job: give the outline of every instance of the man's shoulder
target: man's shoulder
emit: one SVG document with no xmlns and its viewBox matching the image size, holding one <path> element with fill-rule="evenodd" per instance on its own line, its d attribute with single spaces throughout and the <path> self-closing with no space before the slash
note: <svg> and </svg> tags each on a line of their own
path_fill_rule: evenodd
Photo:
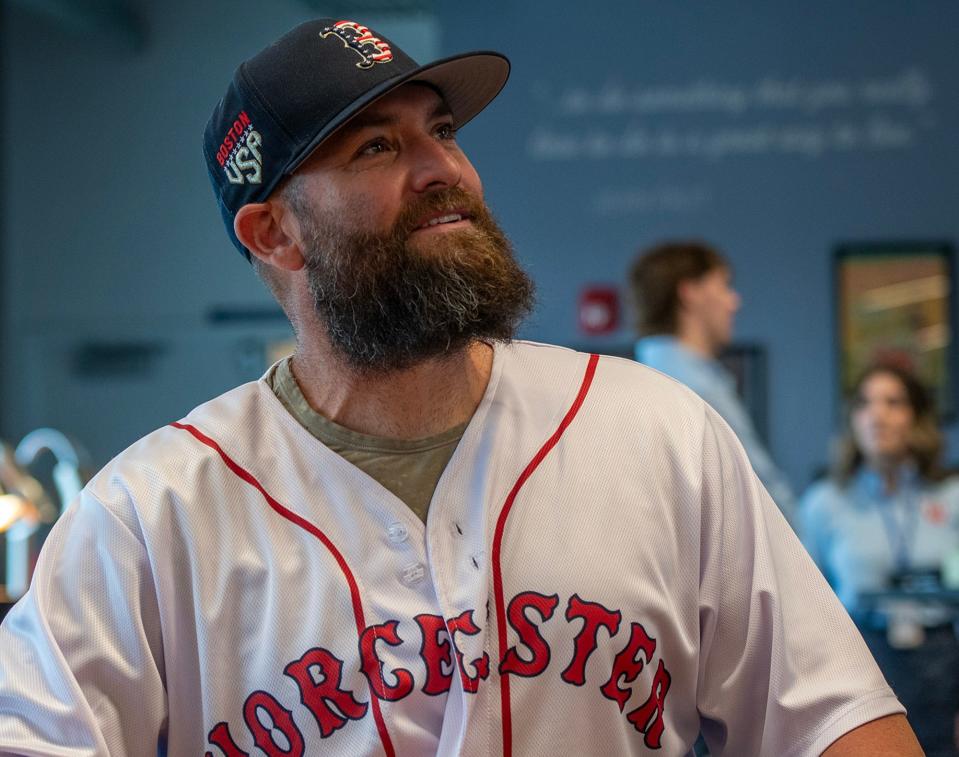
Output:
<svg viewBox="0 0 959 757">
<path fill-rule="evenodd" d="M 230 439 L 231 443 L 256 435 L 256 426 L 262 426 L 263 416 L 271 413 L 272 409 L 262 400 L 272 393 L 261 380 L 245 383 L 197 406 L 185 416 L 145 435 L 118 454 L 103 467 L 90 482 L 88 487 L 94 495 L 102 497 L 119 486 L 124 489 L 134 488 L 135 482 L 172 482 L 181 481 L 197 472 L 193 468 L 205 459 L 219 454 L 214 439 Z"/>
<path fill-rule="evenodd" d="M 673 337 L 653 336 L 639 340 L 636 347 L 636 353 L 640 362 L 679 381 L 692 389 L 710 404 L 715 404 L 716 398 L 724 398 L 731 392 L 729 382 L 723 379 L 725 371 L 721 363 L 714 359 L 710 360 L 694 353 Z"/>
<path fill-rule="evenodd" d="M 602 349 L 598 349 L 594 352 L 569 347 L 557 344 L 526 340 L 514 340 L 507 346 L 509 350 L 527 360 L 560 365 L 574 365 L 586 362 L 593 353 L 606 365 L 615 366 L 615 370 L 635 376 L 658 377 L 671 381 L 659 371 L 630 358 L 604 353 Z M 654 382 L 660 378 L 653 378 Z"/>
<path fill-rule="evenodd" d="M 703 417 L 704 407 L 702 399 L 685 385 L 669 376 L 631 359 L 598 353 L 590 370 L 591 354 L 556 345 L 527 341 L 516 341 L 509 346 L 514 358 L 514 373 L 523 374 L 529 387 L 541 391 L 545 385 L 567 385 L 585 380 L 588 371 L 592 370 L 589 393 L 590 400 L 614 404 L 629 414 L 640 413 L 670 417 L 689 414 L 699 417 Z"/>
</svg>

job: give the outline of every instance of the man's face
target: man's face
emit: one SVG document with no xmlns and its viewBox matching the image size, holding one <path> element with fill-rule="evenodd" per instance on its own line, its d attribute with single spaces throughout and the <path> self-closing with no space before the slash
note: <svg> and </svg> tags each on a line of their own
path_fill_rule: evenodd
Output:
<svg viewBox="0 0 959 757">
<path fill-rule="evenodd" d="M 391 229 L 409 203 L 442 188 L 458 187 L 477 198 L 482 198 L 482 185 L 477 173 L 457 143 L 450 113 L 441 97 L 430 86 L 408 83 L 362 111 L 318 150 L 297 172 L 297 178 L 316 209 L 329 214 L 338 213 L 344 230 L 367 233 L 383 233 Z M 414 234 L 419 244 L 470 226 L 471 222 L 464 220 L 430 227 Z"/>
<path fill-rule="evenodd" d="M 533 285 L 514 260 L 510 245 L 483 203 L 480 178 L 456 142 L 449 112 L 440 96 L 429 87 L 413 84 L 404 86 L 366 109 L 325 145 L 298 172 L 288 196 L 302 225 L 302 242 L 314 303 L 334 346 L 355 369 L 387 372 L 456 351 L 475 339 L 508 340 L 532 305 Z"/>
<path fill-rule="evenodd" d="M 731 271 L 723 266 L 711 270 L 695 281 L 687 282 L 684 293 L 684 306 L 689 314 L 699 322 L 704 332 L 717 352 L 730 343 L 732 339 L 735 315 L 741 304 L 739 294 L 731 287 Z"/>
</svg>

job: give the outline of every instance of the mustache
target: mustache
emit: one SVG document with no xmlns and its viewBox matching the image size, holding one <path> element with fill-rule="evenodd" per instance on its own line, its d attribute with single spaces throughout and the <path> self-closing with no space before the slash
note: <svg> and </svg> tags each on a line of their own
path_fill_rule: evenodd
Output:
<svg viewBox="0 0 959 757">
<path fill-rule="evenodd" d="M 491 217 L 485 202 L 474 194 L 459 187 L 450 187 L 433 191 L 409 202 L 402 210 L 393 225 L 392 234 L 404 238 L 408 236 L 419 227 L 424 217 L 435 213 L 452 212 L 465 212 L 475 221 L 484 222 Z"/>
</svg>

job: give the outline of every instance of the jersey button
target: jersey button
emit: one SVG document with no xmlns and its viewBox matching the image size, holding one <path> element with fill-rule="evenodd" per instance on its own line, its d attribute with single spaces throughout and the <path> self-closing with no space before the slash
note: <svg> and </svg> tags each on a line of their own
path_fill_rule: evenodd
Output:
<svg viewBox="0 0 959 757">
<path fill-rule="evenodd" d="M 389 540 L 394 543 L 400 543 L 404 542 L 408 539 L 409 535 L 408 529 L 401 523 L 394 523 L 389 525 L 387 531 Z"/>
<path fill-rule="evenodd" d="M 411 585 L 421 582 L 425 576 L 425 568 L 423 564 L 419 563 L 415 563 L 407 566 L 403 569 L 402 576 L 402 580 L 406 583 Z"/>
</svg>

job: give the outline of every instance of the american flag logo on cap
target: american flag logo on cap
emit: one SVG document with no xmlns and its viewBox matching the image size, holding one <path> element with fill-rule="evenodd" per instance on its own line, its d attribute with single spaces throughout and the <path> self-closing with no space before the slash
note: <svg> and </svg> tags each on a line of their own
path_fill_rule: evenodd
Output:
<svg viewBox="0 0 959 757">
<path fill-rule="evenodd" d="M 390 62 L 394 57 L 389 44 L 373 35 L 370 29 L 353 21 L 342 20 L 324 29 L 319 35 L 323 38 L 334 35 L 340 38 L 346 47 L 353 50 L 363 59 L 355 65 L 362 69 L 372 68 L 374 64 Z"/>
</svg>

